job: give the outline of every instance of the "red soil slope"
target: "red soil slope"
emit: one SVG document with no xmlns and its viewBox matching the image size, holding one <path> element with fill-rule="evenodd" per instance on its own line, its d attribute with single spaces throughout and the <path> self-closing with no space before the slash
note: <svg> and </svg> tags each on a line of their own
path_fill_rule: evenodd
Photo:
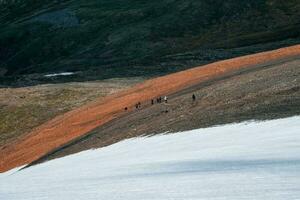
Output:
<svg viewBox="0 0 300 200">
<path fill-rule="evenodd" d="M 117 117 L 125 113 L 124 107 L 133 108 L 136 102 L 140 102 L 147 101 L 158 96 L 166 95 L 208 80 L 242 69 L 254 67 L 259 64 L 267 63 L 296 56 L 300 56 L 300 45 L 289 47 L 276 50 L 222 61 L 198 67 L 188 70 L 149 80 L 126 91 L 113 95 L 80 108 L 57 117 L 40 126 L 22 138 L 15 142 L 6 146 L 0 150 L 0 173 L 26 164 L 32 162 L 53 149 L 58 147 L 68 142 Z"/>
</svg>

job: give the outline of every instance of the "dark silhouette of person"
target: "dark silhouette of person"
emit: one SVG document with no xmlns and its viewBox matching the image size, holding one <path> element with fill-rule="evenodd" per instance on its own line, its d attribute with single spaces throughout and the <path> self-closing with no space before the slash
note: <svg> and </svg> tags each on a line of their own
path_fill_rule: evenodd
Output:
<svg viewBox="0 0 300 200">
<path fill-rule="evenodd" d="M 196 99 L 196 97 L 194 93 L 192 96 L 193 101 L 197 100 Z"/>
<path fill-rule="evenodd" d="M 140 108 L 139 107 L 139 104 L 137 104 L 139 103 L 135 104 L 136 109 Z"/>
<path fill-rule="evenodd" d="M 126 111 L 129 109 L 126 107 L 123 109 Z"/>
<path fill-rule="evenodd" d="M 151 105 L 154 105 L 154 101 L 155 100 L 151 99 Z"/>
</svg>

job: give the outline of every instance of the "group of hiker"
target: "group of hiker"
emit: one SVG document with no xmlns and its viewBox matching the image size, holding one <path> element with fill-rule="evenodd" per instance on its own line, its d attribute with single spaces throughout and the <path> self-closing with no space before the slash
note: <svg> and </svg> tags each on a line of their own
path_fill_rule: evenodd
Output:
<svg viewBox="0 0 300 200">
<path fill-rule="evenodd" d="M 156 100 L 157 103 L 162 103 L 162 97 L 158 97 Z M 167 103 L 168 102 L 168 98 L 166 95 L 164 98 L 164 102 Z M 154 102 L 154 99 L 151 99 L 151 103 L 153 106 Z"/>
<path fill-rule="evenodd" d="M 162 103 L 162 101 L 164 101 L 164 103 L 168 103 L 168 97 L 166 96 L 164 96 L 163 100 L 162 98 L 161 96 L 156 98 L 156 103 Z M 140 109 L 141 107 L 141 102 L 139 102 L 135 104 L 135 107 L 136 109 Z M 194 93 L 192 96 L 192 101 L 194 102 L 196 100 L 196 96 Z M 151 105 L 154 105 L 155 103 L 155 99 L 151 99 Z M 128 107 L 125 107 L 125 111 L 129 110 L 128 109 Z"/>
</svg>

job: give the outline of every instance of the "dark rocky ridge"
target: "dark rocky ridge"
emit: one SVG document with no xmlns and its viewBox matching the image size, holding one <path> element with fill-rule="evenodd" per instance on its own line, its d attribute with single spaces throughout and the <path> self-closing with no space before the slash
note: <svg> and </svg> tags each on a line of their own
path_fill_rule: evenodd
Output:
<svg viewBox="0 0 300 200">
<path fill-rule="evenodd" d="M 296 0 L 285 1 L 281 0 L 203 0 L 199 1 L 187 0 L 183 1 L 175 0 L 155 0 L 151 1 L 143 0 L 96 0 L 59 0 L 55 1 L 45 0 L 41 1 L 31 0 L 17 0 L 13 1 L 0 1 L 0 85 L 8 86 L 32 85 L 44 82 L 82 81 L 115 77 L 143 76 L 150 77 L 161 75 L 219 60 L 296 44 L 300 42 L 300 3 Z M 64 71 L 81 71 L 74 76 L 50 79 L 40 76 L 40 74 Z"/>
</svg>

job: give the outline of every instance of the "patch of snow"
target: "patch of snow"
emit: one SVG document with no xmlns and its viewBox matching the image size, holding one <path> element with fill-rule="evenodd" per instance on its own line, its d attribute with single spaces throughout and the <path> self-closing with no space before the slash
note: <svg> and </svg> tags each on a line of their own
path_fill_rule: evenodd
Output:
<svg viewBox="0 0 300 200">
<path fill-rule="evenodd" d="M 178 200 L 203 199 L 208 200 L 239 199 L 270 199 L 274 200 L 289 199 L 300 199 L 300 116 L 283 119 L 260 122 L 251 122 L 194 130 L 180 133 L 150 137 L 143 137 L 126 140 L 104 148 L 86 151 L 62 158 L 53 160 L 12 174 L 8 172 L 0 175 L 0 199 L 11 200 L 29 200 L 51 199 L 66 200 L 70 199 L 109 200 L 125 199 L 132 200 L 162 200 L 167 199 Z"/>
<path fill-rule="evenodd" d="M 49 77 L 64 76 L 69 76 L 75 74 L 74 72 L 63 72 L 61 73 L 56 73 L 44 75 L 45 77 Z"/>
</svg>

